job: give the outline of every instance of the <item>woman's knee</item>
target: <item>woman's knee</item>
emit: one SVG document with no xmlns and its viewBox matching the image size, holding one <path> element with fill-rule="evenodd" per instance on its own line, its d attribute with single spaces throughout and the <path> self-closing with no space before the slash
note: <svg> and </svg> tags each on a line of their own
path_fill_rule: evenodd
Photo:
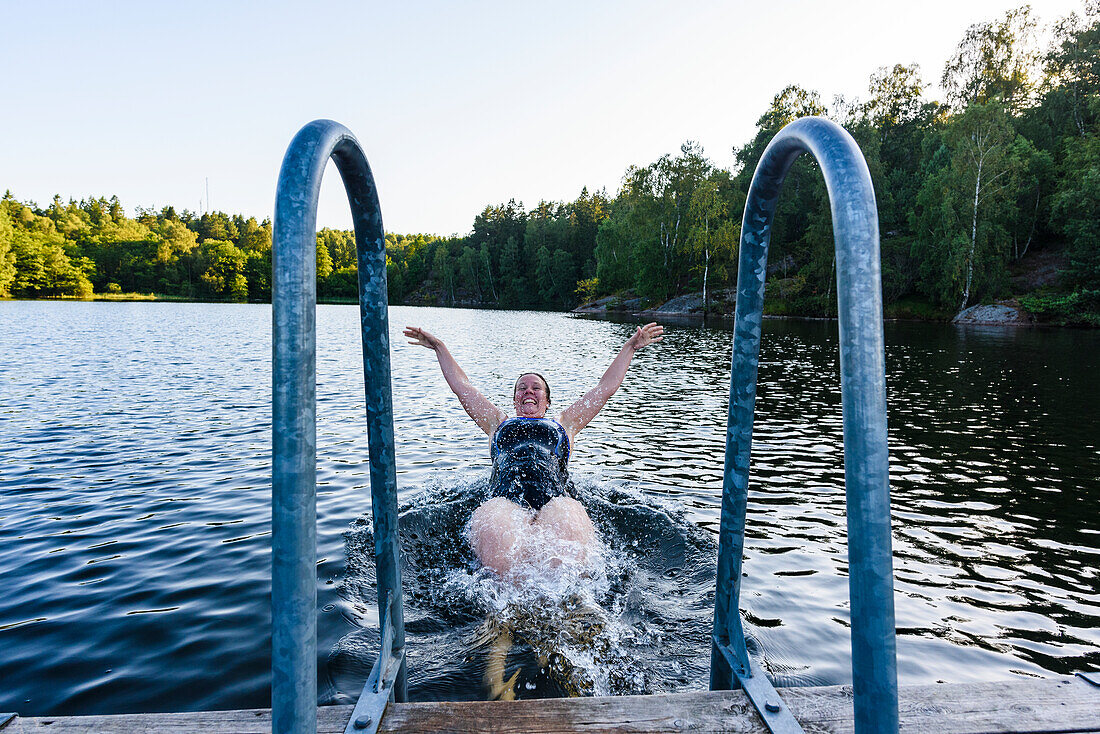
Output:
<svg viewBox="0 0 1100 734">
<path fill-rule="evenodd" d="M 530 523 L 530 514 L 514 503 L 506 499 L 497 497 L 489 500 L 476 509 L 472 515 L 469 526 L 469 541 L 480 562 L 484 565 L 500 573 L 506 573 L 522 552 L 525 532 Z"/>
<path fill-rule="evenodd" d="M 571 497 L 556 497 L 548 502 L 539 512 L 535 519 L 535 523 L 544 527 L 553 527 L 558 537 L 564 539 L 587 544 L 593 541 L 595 537 L 595 529 L 589 516 L 581 503 Z"/>
<path fill-rule="evenodd" d="M 471 516 L 471 525 L 503 522 L 511 524 L 525 518 L 526 514 L 523 509 L 513 502 L 503 497 L 495 497 L 488 500 L 475 509 Z"/>
</svg>

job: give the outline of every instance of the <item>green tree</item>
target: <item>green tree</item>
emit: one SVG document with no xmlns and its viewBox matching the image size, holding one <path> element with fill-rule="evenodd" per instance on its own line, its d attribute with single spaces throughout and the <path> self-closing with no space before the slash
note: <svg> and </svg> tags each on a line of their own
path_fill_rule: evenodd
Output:
<svg viewBox="0 0 1100 734">
<path fill-rule="evenodd" d="M 961 111 L 971 104 L 1000 100 L 1009 111 L 1019 111 L 1031 101 L 1037 74 L 1039 57 L 1035 44 L 1037 22 L 1031 15 L 1030 5 L 1007 11 L 999 20 L 974 24 L 969 27 L 945 67 L 942 83 L 949 102 L 955 110 Z"/>
<path fill-rule="evenodd" d="M 74 263 L 66 254 L 58 237 L 48 235 L 39 231 L 15 230 L 11 248 L 15 257 L 15 276 L 10 286 L 10 294 L 20 298 L 29 298 L 71 296 L 86 298 L 93 294 L 93 288 L 87 274 L 95 265 L 86 258 L 80 258 Z"/>
<path fill-rule="evenodd" d="M 246 273 L 247 255 L 229 241 L 207 240 L 199 246 L 199 256 L 205 265 L 200 280 L 210 297 L 238 302 L 246 302 L 248 297 L 248 284 Z"/>
<path fill-rule="evenodd" d="M 319 282 L 324 280 L 333 270 L 333 260 L 331 256 L 324 240 L 319 235 L 316 239 L 316 277 Z"/>
<path fill-rule="evenodd" d="M 688 237 L 695 254 L 694 261 L 702 260 L 701 280 L 703 308 L 706 312 L 708 305 L 708 284 L 712 256 L 717 248 L 721 222 L 728 214 L 726 203 L 719 195 L 718 182 L 711 178 L 700 183 L 693 192 L 689 207 L 690 220 L 694 223 Z"/>
<path fill-rule="evenodd" d="M 1069 265 L 1066 275 L 1071 287 L 1100 291 L 1100 185 L 1100 136 L 1091 135 L 1084 138 L 1070 139 L 1063 164 L 1058 189 L 1054 194 L 1051 216 L 1055 228 L 1066 238 Z"/>
<path fill-rule="evenodd" d="M 633 286 L 635 278 L 633 239 L 630 230 L 630 223 L 633 219 L 625 202 L 616 201 L 612 209 L 617 213 L 602 222 L 598 231 L 595 255 L 597 263 L 596 273 L 601 292 L 614 293 L 624 290 Z"/>
<path fill-rule="evenodd" d="M 191 229 L 197 233 L 200 241 L 207 240 L 229 241 L 235 243 L 239 240 L 239 232 L 231 217 L 223 212 L 215 211 L 202 214 L 199 218 L 186 222 Z"/>
<path fill-rule="evenodd" d="M 446 245 L 442 244 L 436 248 L 433 260 L 433 275 L 443 292 L 449 294 L 450 303 L 453 307 L 455 301 L 455 264 L 451 258 Z"/>
<path fill-rule="evenodd" d="M 548 306 L 556 299 L 553 295 L 545 295 L 542 289 L 548 287 L 538 274 L 539 252 L 545 248 L 547 256 L 559 249 L 568 250 L 570 229 L 568 216 L 561 205 L 550 202 L 542 201 L 527 217 L 522 239 L 523 244 L 521 252 L 521 274 L 524 280 L 530 282 L 530 273 L 536 273 L 539 282 L 537 287 L 525 287 L 521 289 L 522 305 Z M 549 274 L 548 269 L 543 275 Z M 551 289 L 552 294 L 557 289 Z"/>
<path fill-rule="evenodd" d="M 335 269 L 339 269 L 357 267 L 357 254 L 354 233 L 350 231 L 337 230 L 329 228 L 324 228 L 316 232 L 319 246 L 323 245 L 331 258 L 331 266 Z M 387 240 L 393 235 L 387 235 Z"/>
<path fill-rule="evenodd" d="M 493 276 L 492 267 L 492 259 L 489 246 L 483 243 L 480 249 L 479 256 L 479 266 L 480 272 L 484 273 L 488 285 L 489 293 L 492 297 L 493 302 L 499 302 L 499 297 L 496 288 L 495 280 Z M 509 241 L 515 241 L 511 237 Z"/>
<path fill-rule="evenodd" d="M 764 151 L 775 135 L 786 125 L 801 117 L 825 115 L 826 111 L 818 92 L 795 85 L 788 85 L 774 96 L 769 108 L 757 121 L 757 130 L 752 141 L 747 145 L 734 150 L 742 189 L 747 191 L 749 182 Z"/>
<path fill-rule="evenodd" d="M 500 274 L 499 278 L 501 283 L 500 301 L 503 306 L 514 307 L 522 304 L 524 300 L 523 288 L 525 280 L 521 269 L 519 245 L 515 237 L 510 236 L 501 251 L 500 262 Z"/>
<path fill-rule="evenodd" d="M 245 252 L 246 258 L 244 275 L 247 283 L 247 300 L 254 302 L 260 302 L 271 301 L 272 252 L 270 248 L 265 249 L 253 249 Z"/>
<path fill-rule="evenodd" d="M 324 285 L 323 296 L 333 298 L 357 299 L 359 294 L 358 287 L 358 270 L 354 268 L 342 268 L 334 269 L 326 279 Z M 390 291 L 390 303 L 394 303 L 396 299 L 403 297 L 404 285 L 400 280 L 395 287 L 391 286 Z M 390 281 L 390 262 L 387 260 L 387 277 Z"/>
<path fill-rule="evenodd" d="M 1049 152 L 1038 149 L 1020 135 L 1017 142 L 1020 159 L 1019 180 L 1012 224 L 1013 260 L 1019 260 L 1025 256 L 1044 223 L 1044 214 L 1050 210 L 1050 197 L 1054 189 L 1056 176 L 1054 158 Z"/>
<path fill-rule="evenodd" d="M 196 260 L 194 253 L 197 247 L 197 235 L 176 218 L 164 218 L 154 226 L 158 244 L 155 259 L 157 274 L 156 290 L 160 292 L 188 296 L 194 295 L 196 281 L 201 273 L 196 267 Z"/>
<path fill-rule="evenodd" d="M 10 287 L 16 276 L 15 263 L 16 258 L 12 248 L 14 238 L 14 230 L 5 203 L 0 203 L 0 296 L 10 296 Z"/>
<path fill-rule="evenodd" d="M 266 219 L 260 224 L 254 217 L 245 218 L 235 214 L 232 220 L 238 232 L 238 247 L 248 253 L 270 251 L 272 240 L 271 221 Z"/>
<path fill-rule="evenodd" d="M 480 258 L 478 254 L 473 247 L 465 246 L 459 256 L 457 264 L 460 277 L 460 281 L 465 289 L 470 292 L 476 292 L 479 303 L 484 301 L 484 295 L 481 285 L 482 280 Z"/>
<path fill-rule="evenodd" d="M 1011 249 L 1008 225 L 1014 218 L 1022 160 L 1027 154 L 1027 144 L 1015 134 L 1010 119 L 1003 105 L 996 101 L 983 104 L 975 104 L 949 122 L 930 161 L 925 184 L 918 196 L 916 253 L 922 264 L 922 278 L 927 292 L 943 306 L 955 301 L 959 312 L 969 306 L 973 295 L 992 294 L 1002 283 L 1005 273 L 1004 266 Z"/>
<path fill-rule="evenodd" d="M 1097 112 L 1090 108 L 1090 101 L 1100 95 L 1100 0 L 1088 0 L 1082 15 L 1071 13 L 1053 26 L 1055 43 L 1044 56 L 1044 69 L 1048 91 L 1043 101 L 1046 114 L 1042 122 L 1052 129 L 1055 138 L 1067 133 L 1082 137 L 1096 124 Z"/>
<path fill-rule="evenodd" d="M 827 198 L 823 179 L 816 163 L 810 156 L 801 156 L 788 171 L 771 227 L 772 232 L 768 258 L 773 278 L 787 278 L 795 275 L 806 266 L 819 248 L 813 247 L 817 237 L 807 235 L 813 217 L 828 216 Z M 827 111 L 816 91 L 808 90 L 796 85 L 789 85 L 775 95 L 769 108 L 757 121 L 757 131 L 752 141 L 746 146 L 735 151 L 738 168 L 735 184 L 739 190 L 747 193 L 755 170 L 768 144 L 783 127 L 797 119 L 806 116 L 824 116 Z M 810 266 L 817 273 L 822 268 Z"/>
<path fill-rule="evenodd" d="M 536 253 L 536 260 L 535 275 L 537 283 L 537 288 L 542 304 L 548 305 L 553 303 L 558 290 L 554 281 L 553 259 L 550 250 L 543 245 Z"/>
<path fill-rule="evenodd" d="M 50 218 L 35 214 L 32 210 L 6 195 L 0 204 L 11 226 L 10 253 L 14 260 L 14 275 L 7 287 L 11 295 L 20 298 L 56 297 L 63 296 L 88 297 L 94 292 L 88 274 L 94 271 L 94 262 L 75 253 L 71 258 L 66 249 L 66 241 Z M 107 202 L 103 201 L 105 211 Z"/>
<path fill-rule="evenodd" d="M 918 64 L 907 65 L 897 64 L 891 68 L 881 67 L 871 76 L 869 85 L 870 97 L 864 107 L 865 114 L 869 120 L 880 132 L 883 143 L 889 138 L 894 130 L 923 116 L 924 103 L 922 98 L 924 85 Z"/>
<path fill-rule="evenodd" d="M 388 303 L 392 304 L 399 303 L 403 299 L 407 289 L 406 278 L 406 271 L 403 262 L 387 256 L 386 261 L 387 279 Z"/>
<path fill-rule="evenodd" d="M 527 216 L 521 203 L 511 199 L 508 203 L 497 206 L 488 206 L 479 214 L 475 217 L 470 240 L 478 245 L 482 243 L 489 243 L 494 249 L 498 249 L 506 242 L 509 237 L 515 237 L 519 242 L 522 238 L 526 227 Z"/>
<path fill-rule="evenodd" d="M 937 124 L 942 115 L 940 105 L 923 100 L 924 85 L 918 65 L 899 65 L 889 68 L 882 67 L 872 75 L 869 86 L 871 95 L 864 107 L 864 120 L 852 129 L 867 158 L 875 186 L 883 241 L 884 261 L 886 250 L 891 252 L 890 271 L 894 287 L 906 292 L 912 279 L 908 255 L 912 238 L 909 221 L 914 200 L 923 182 L 921 150 L 924 138 Z"/>
<path fill-rule="evenodd" d="M 550 265 L 554 305 L 560 305 L 565 308 L 570 308 L 575 305 L 577 277 L 577 272 L 573 257 L 570 253 L 563 249 L 558 249 L 552 254 Z"/>
<path fill-rule="evenodd" d="M 626 224 L 634 243 L 635 285 L 642 296 L 655 300 L 663 300 L 687 284 L 691 273 L 691 259 L 687 247 L 688 234 L 691 230 L 690 205 L 696 187 L 712 173 L 713 167 L 703 154 L 703 149 L 691 140 L 681 145 L 681 154 L 675 158 L 667 154 L 645 168 L 632 167 L 627 170 L 620 198 L 626 199 L 627 205 L 624 209 L 629 218 Z"/>
<path fill-rule="evenodd" d="M 595 274 L 595 247 L 600 223 L 608 217 L 610 204 L 604 192 L 589 193 L 586 186 L 577 199 L 564 207 L 568 220 L 567 250 L 580 268 L 582 277 L 590 277 Z"/>
</svg>

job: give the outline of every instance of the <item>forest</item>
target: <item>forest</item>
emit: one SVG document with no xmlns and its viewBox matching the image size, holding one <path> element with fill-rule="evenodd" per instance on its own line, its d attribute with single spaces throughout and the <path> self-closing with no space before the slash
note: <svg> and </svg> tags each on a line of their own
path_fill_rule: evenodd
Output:
<svg viewBox="0 0 1100 734">
<path fill-rule="evenodd" d="M 654 307 L 677 295 L 702 292 L 704 309 L 725 309 L 722 299 L 735 284 L 742 211 L 753 172 L 768 142 L 786 124 L 804 115 L 824 115 L 845 127 L 860 145 L 871 171 L 879 209 L 884 300 L 888 316 L 947 319 L 970 305 L 1014 298 L 1040 321 L 1100 327 L 1100 0 L 1089 0 L 1082 10 L 1044 26 L 1028 5 L 966 29 L 939 79 L 945 99 L 928 100 L 922 71 L 914 64 L 878 68 L 870 75 L 867 98 L 822 100 L 817 92 L 793 84 L 779 91 L 758 120 L 753 139 L 734 150 L 732 167 L 716 166 L 697 143 L 686 141 L 678 153 L 626 168 L 618 193 L 583 189 L 573 202 L 540 202 L 530 210 L 516 200 L 488 206 L 474 217 L 470 233 L 460 237 L 386 234 L 390 303 L 567 310 L 605 295 Z M 271 223 L 217 211 L 138 210 L 131 218 L 116 197 L 64 201 L 58 196 L 46 207 L 18 201 L 10 190 L 0 202 L 0 297 L 35 298 L 152 293 L 164 298 L 262 302 L 270 299 Z M 827 192 L 815 162 L 803 155 L 791 170 L 780 199 L 770 244 L 766 308 L 772 313 L 817 316 L 835 315 L 835 262 Z M 353 234 L 324 228 L 317 234 L 317 279 L 319 300 L 354 300 L 358 291 Z"/>
</svg>

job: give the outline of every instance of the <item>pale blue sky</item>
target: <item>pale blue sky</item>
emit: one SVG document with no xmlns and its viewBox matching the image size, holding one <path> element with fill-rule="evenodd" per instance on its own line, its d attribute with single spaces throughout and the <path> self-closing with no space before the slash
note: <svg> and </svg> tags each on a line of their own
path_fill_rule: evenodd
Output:
<svg viewBox="0 0 1100 734">
<path fill-rule="evenodd" d="M 387 231 L 465 234 L 483 206 L 515 198 L 531 208 L 539 199 L 572 200 L 584 186 L 616 192 L 627 165 L 646 164 L 690 139 L 699 141 L 716 164 L 731 165 L 731 147 L 746 143 L 774 94 L 790 82 L 818 90 L 827 103 L 837 94 L 865 98 L 868 78 L 878 66 L 918 62 L 934 98 L 942 68 L 969 24 L 994 18 L 1019 3 L 1002 0 L 691 2 L 381 2 L 249 3 L 64 2 L 0 0 L 0 60 L 5 76 L 0 102 L 0 186 L 25 201 L 118 194 L 131 214 L 136 206 L 206 207 L 206 179 L 212 208 L 264 218 L 272 213 L 276 176 L 284 150 L 297 129 L 314 118 L 332 118 L 348 126 L 360 140 L 375 172 Z M 351 227 L 338 177 L 331 166 L 322 193 L 319 226 Z M 1031 4 L 1041 21 L 1048 22 L 1082 6 L 1081 0 L 1040 0 Z"/>
</svg>

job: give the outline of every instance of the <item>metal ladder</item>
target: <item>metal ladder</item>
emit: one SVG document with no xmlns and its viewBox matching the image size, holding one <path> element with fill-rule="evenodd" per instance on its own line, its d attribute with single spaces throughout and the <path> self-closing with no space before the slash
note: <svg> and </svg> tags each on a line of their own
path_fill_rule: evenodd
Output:
<svg viewBox="0 0 1100 734">
<path fill-rule="evenodd" d="M 740 249 L 720 531 L 710 687 L 715 690 L 742 686 L 772 732 L 802 731 L 757 664 L 748 655 L 738 606 L 745 530 L 748 483 L 768 245 L 780 189 L 790 167 L 802 152 L 810 152 L 820 165 L 829 194 L 836 252 L 848 545 L 855 730 L 861 734 L 898 732 L 898 713 L 885 392 L 885 373 L 877 207 L 867 165 L 854 139 L 838 125 L 818 116 L 796 120 L 782 129 L 766 148 L 752 179 L 744 213 Z"/>
<path fill-rule="evenodd" d="M 798 119 L 779 132 L 765 151 L 752 180 L 742 226 L 721 519 L 710 689 L 743 688 L 771 732 L 802 731 L 757 663 L 748 656 L 738 605 L 766 264 L 771 223 L 784 177 L 798 155 L 809 151 L 820 164 L 829 191 L 836 244 L 849 553 L 855 729 L 860 734 L 898 731 L 898 715 L 886 431 L 884 360 L 877 211 L 867 164 L 850 134 L 823 117 Z M 291 142 L 281 168 L 277 190 L 273 242 L 273 422 L 272 709 L 274 734 L 315 734 L 317 688 L 316 627 L 315 239 L 317 202 L 322 174 L 330 158 L 335 162 L 349 196 L 357 248 L 373 515 L 382 647 L 346 731 L 375 733 L 388 700 L 407 700 L 389 351 L 384 231 L 375 185 L 365 155 L 353 135 L 339 123 L 320 119 L 303 127 Z"/>
<path fill-rule="evenodd" d="M 357 255 L 378 595 L 383 641 L 382 650 L 348 726 L 351 731 L 375 732 L 387 700 L 406 701 L 405 645 L 397 525 L 397 500 L 390 369 L 385 239 L 375 184 L 366 157 L 354 136 L 340 124 L 320 119 L 304 126 L 292 141 L 283 160 L 277 188 L 273 235 L 273 352 L 272 689 L 272 725 L 274 734 L 315 734 L 317 710 L 316 605 L 316 337 L 315 332 L 316 210 L 322 175 L 330 157 L 335 163 L 346 188 L 353 217 Z"/>
</svg>

